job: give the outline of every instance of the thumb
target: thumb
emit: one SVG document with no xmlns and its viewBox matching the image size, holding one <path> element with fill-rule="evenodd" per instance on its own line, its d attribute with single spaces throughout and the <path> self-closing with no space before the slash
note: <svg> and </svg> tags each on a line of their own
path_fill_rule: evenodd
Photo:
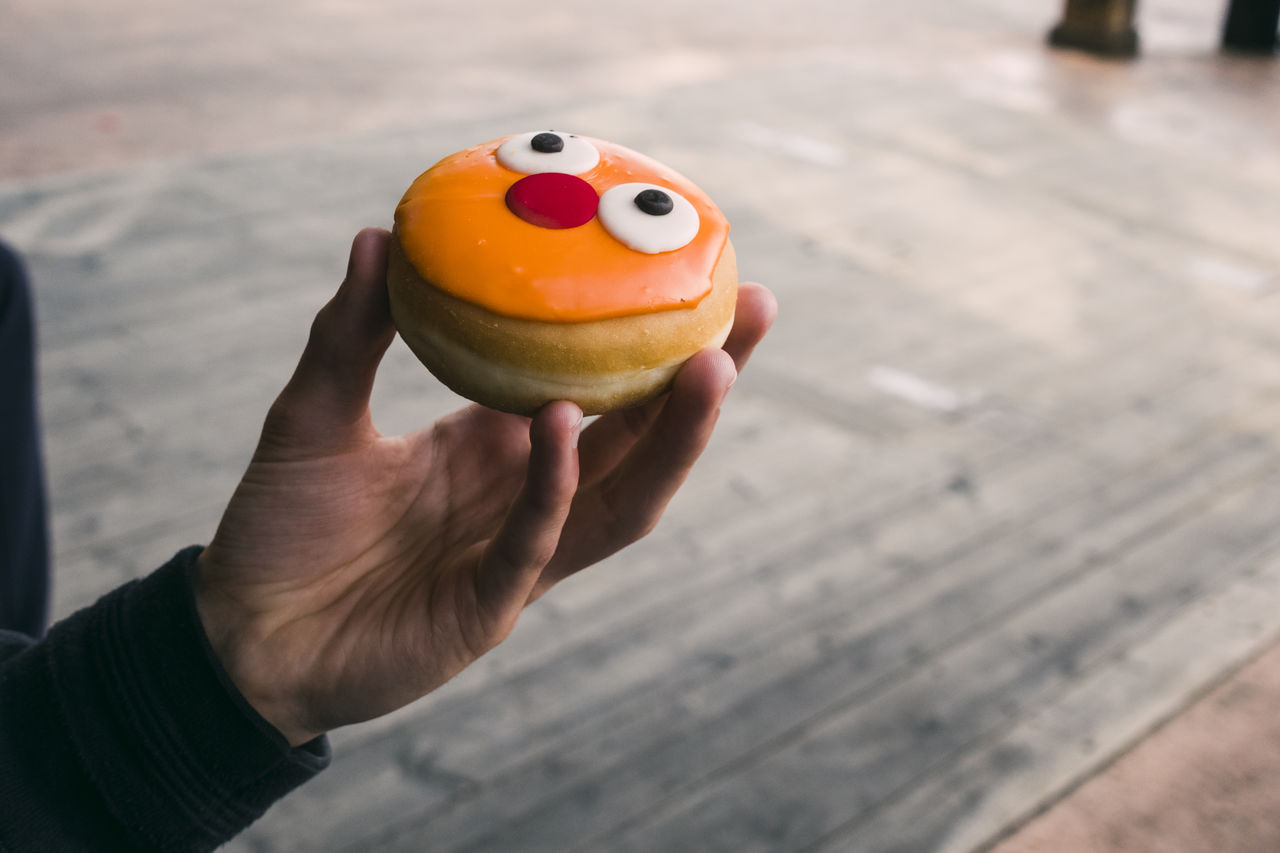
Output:
<svg viewBox="0 0 1280 853">
<path fill-rule="evenodd" d="M 372 429 L 368 407 L 377 367 L 395 335 L 385 284 L 389 231 L 368 227 L 357 234 L 351 248 L 346 277 L 331 300 L 315 316 L 307 343 L 294 373 L 273 406 L 264 433 L 291 442 L 301 442 L 310 446 L 342 446 L 363 437 Z"/>
</svg>

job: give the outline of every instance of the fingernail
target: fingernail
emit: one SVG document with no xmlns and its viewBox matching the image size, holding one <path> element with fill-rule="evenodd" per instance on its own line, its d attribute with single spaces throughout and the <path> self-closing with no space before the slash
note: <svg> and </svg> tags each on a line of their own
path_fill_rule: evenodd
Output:
<svg viewBox="0 0 1280 853">
<path fill-rule="evenodd" d="M 736 370 L 735 370 L 728 384 L 725 388 L 722 396 L 722 400 L 725 398 L 736 382 L 738 378 L 738 374 Z"/>
<path fill-rule="evenodd" d="M 578 447 L 580 437 L 583 425 L 583 417 L 580 411 L 571 432 L 571 447 L 575 449 Z"/>
</svg>

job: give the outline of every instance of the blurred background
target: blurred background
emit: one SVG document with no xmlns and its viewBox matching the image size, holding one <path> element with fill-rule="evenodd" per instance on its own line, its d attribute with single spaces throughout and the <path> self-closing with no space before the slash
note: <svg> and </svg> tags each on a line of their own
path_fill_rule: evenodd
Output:
<svg viewBox="0 0 1280 853">
<path fill-rule="evenodd" d="M 0 0 L 0 234 L 26 254 L 36 284 L 56 561 L 55 616 L 65 615 L 193 542 L 207 541 L 253 447 L 264 411 L 291 371 L 314 313 L 340 281 L 350 239 L 362 225 L 385 225 L 408 182 L 443 155 L 496 136 L 554 126 L 612 140 L 655 156 L 702 185 L 730 217 L 742 272 L 778 293 L 781 318 L 732 394 L 711 449 L 656 534 L 530 608 L 510 641 L 436 694 L 386 719 L 334 733 L 335 763 L 230 846 L 231 851 L 980 851 L 1280 850 L 1280 438 L 1280 65 L 1219 50 L 1226 0 L 1142 0 L 1136 14 L 1140 56 L 1126 62 L 1045 44 L 1065 12 L 1060 0 L 703 0 L 513 2 Z M 386 432 L 412 429 L 459 405 L 397 343 L 380 373 L 374 416 Z"/>
</svg>

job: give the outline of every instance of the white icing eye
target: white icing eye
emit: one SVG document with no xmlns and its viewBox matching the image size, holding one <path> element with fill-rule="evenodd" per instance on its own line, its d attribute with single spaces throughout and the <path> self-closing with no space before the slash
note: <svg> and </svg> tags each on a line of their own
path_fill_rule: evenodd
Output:
<svg viewBox="0 0 1280 853">
<path fill-rule="evenodd" d="M 565 133 L 545 131 L 521 134 L 508 139 L 498 148 L 496 155 L 499 163 L 507 169 L 524 174 L 534 174 L 552 172 L 580 175 L 594 168 L 599 160 L 599 153 L 595 147 L 583 138 Z"/>
<path fill-rule="evenodd" d="M 673 190 L 647 183 L 628 183 L 616 186 L 603 193 L 599 201 L 598 216 L 606 230 L 617 240 L 632 249 L 644 253 L 655 254 L 679 249 L 692 241 L 697 234 L 700 226 L 698 213 L 691 203 Z"/>
</svg>

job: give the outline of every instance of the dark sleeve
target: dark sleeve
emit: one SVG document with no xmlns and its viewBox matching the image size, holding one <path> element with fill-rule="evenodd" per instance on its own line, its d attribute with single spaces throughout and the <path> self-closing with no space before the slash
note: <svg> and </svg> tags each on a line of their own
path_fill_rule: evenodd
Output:
<svg viewBox="0 0 1280 853">
<path fill-rule="evenodd" d="M 322 737 L 296 750 L 248 705 L 231 683 L 210 648 L 196 613 L 189 576 L 200 548 L 184 550 L 150 576 L 117 589 L 92 606 L 55 625 L 43 641 L 18 643 L 15 634 L 0 637 L 0 850 L 12 853 L 27 851 L 192 851 L 213 849 L 241 831 L 280 798 L 329 764 L 328 741 Z"/>
</svg>

